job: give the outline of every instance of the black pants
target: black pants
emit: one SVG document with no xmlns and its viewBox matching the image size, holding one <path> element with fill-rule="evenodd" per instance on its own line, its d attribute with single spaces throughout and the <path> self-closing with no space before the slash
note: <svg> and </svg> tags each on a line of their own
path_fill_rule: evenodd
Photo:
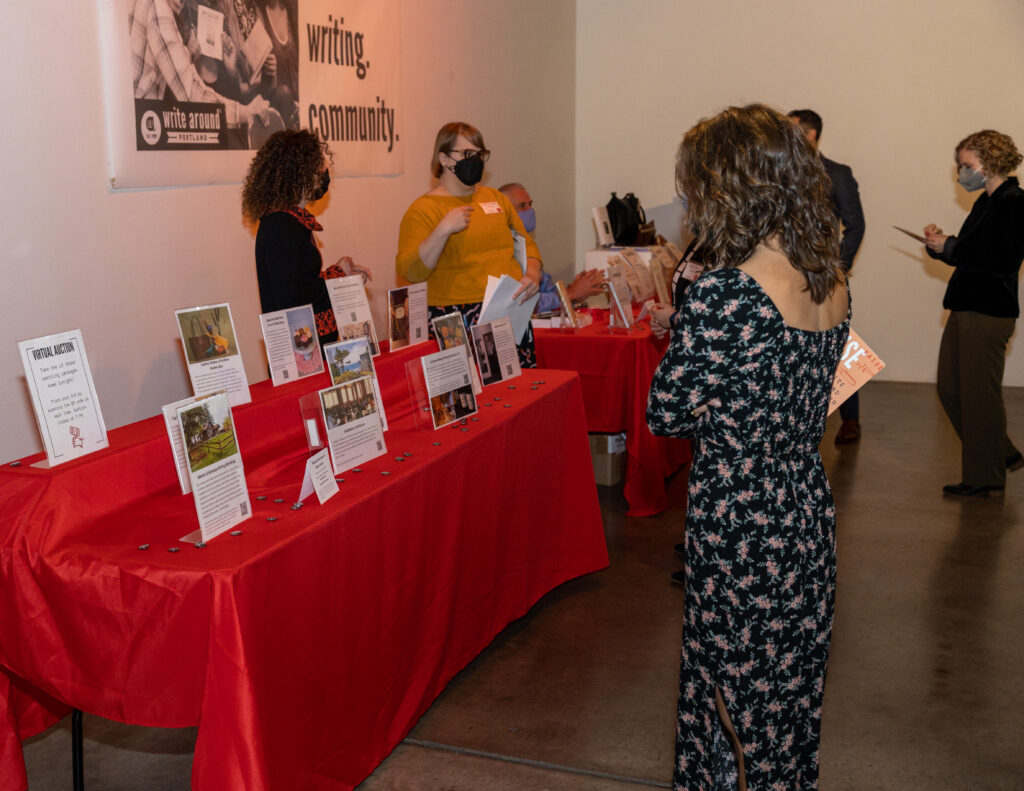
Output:
<svg viewBox="0 0 1024 791">
<path fill-rule="evenodd" d="M 1002 391 L 1006 347 L 1015 327 L 1015 318 L 995 317 L 968 311 L 952 311 L 949 316 L 941 341 L 938 366 L 937 387 L 939 398 L 952 425 L 962 442 L 962 482 L 974 486 L 1005 486 L 1006 459 L 1018 451 L 1007 436 L 1007 423 Z"/>
</svg>

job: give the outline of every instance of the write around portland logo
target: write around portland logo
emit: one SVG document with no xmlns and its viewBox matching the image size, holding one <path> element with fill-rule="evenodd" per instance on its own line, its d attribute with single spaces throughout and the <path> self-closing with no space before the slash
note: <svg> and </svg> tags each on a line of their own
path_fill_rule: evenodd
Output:
<svg viewBox="0 0 1024 791">
<path fill-rule="evenodd" d="M 135 99 L 137 150 L 209 150 L 243 146 L 232 146 L 227 136 L 227 126 L 224 106 L 216 103 L 182 102 L 171 99 L 157 100 Z"/>
<path fill-rule="evenodd" d="M 151 110 L 147 110 L 142 115 L 140 122 L 140 136 L 144 143 L 149 146 L 154 146 L 159 142 L 162 135 L 162 126 L 158 112 Z"/>
</svg>

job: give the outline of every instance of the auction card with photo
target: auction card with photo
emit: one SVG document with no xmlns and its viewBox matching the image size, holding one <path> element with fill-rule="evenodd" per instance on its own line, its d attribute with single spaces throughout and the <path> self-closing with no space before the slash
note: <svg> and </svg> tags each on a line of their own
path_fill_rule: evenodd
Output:
<svg viewBox="0 0 1024 791">
<path fill-rule="evenodd" d="M 189 494 L 191 490 L 191 483 L 188 472 L 189 465 L 180 424 L 178 418 L 178 412 L 180 408 L 195 403 L 198 399 L 194 395 L 162 407 L 162 412 L 180 486 L 183 495 Z"/>
<path fill-rule="evenodd" d="M 360 274 L 346 277 L 330 278 L 325 281 L 339 332 L 339 340 L 347 340 L 360 337 L 368 337 L 370 342 L 371 355 L 375 357 L 380 354 L 379 346 L 369 303 L 366 294 L 363 278 Z"/>
<path fill-rule="evenodd" d="M 479 395 L 482 391 L 482 385 L 476 363 L 473 348 L 469 342 L 463 315 L 458 310 L 433 319 L 432 324 L 439 348 L 443 350 L 461 347 L 466 355 L 474 393 Z"/>
<path fill-rule="evenodd" d="M 474 341 L 482 382 L 485 386 L 521 375 L 521 370 L 511 322 L 508 317 L 503 317 L 492 322 L 474 325 L 471 330 Z"/>
<path fill-rule="evenodd" d="M 426 283 L 417 283 L 390 290 L 388 292 L 389 340 L 391 351 L 411 345 L 415 345 L 428 340 L 428 313 L 426 293 L 427 287 Z"/>
<path fill-rule="evenodd" d="M 368 338 L 361 337 L 325 345 L 324 352 L 332 382 L 335 386 L 367 375 L 371 377 L 375 395 L 377 399 L 378 411 L 383 431 L 388 431 L 388 426 L 382 396 L 373 361 Z"/>
<path fill-rule="evenodd" d="M 372 376 L 361 376 L 319 391 L 323 420 L 326 429 L 328 445 L 335 474 L 339 474 L 384 454 L 386 449 Z"/>
<path fill-rule="evenodd" d="M 231 405 L 236 406 L 251 402 L 251 397 L 228 303 L 176 310 L 175 315 L 186 358 L 188 371 L 194 394 L 200 396 L 222 390 L 226 392 Z"/>
<path fill-rule="evenodd" d="M 277 386 L 323 372 L 323 363 L 313 310 L 311 304 L 298 307 L 259 315 L 273 386 Z"/>
<path fill-rule="evenodd" d="M 458 346 L 435 353 L 423 356 L 420 360 L 434 429 L 438 429 L 476 413 L 477 407 L 470 372 L 468 358 Z"/>
<path fill-rule="evenodd" d="M 48 459 L 33 466 L 54 466 L 108 447 L 107 435 L 84 347 L 81 331 L 77 329 L 71 331 L 19 342 L 18 346 L 40 434 Z"/>
<path fill-rule="evenodd" d="M 242 460 L 236 439 L 228 393 L 218 393 L 177 408 L 177 416 L 187 458 L 189 480 L 193 493 L 200 529 L 181 538 L 185 542 L 208 541 L 251 517 L 251 507 Z"/>
</svg>

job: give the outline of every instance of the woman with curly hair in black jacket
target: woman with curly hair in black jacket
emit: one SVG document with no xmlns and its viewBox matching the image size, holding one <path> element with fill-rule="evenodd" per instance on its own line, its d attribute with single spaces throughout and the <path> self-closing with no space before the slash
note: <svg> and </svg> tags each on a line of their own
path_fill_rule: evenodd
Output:
<svg viewBox="0 0 1024 791">
<path fill-rule="evenodd" d="M 318 220 L 306 207 L 308 203 L 321 199 L 329 189 L 331 156 L 329 148 L 308 130 L 283 130 L 272 135 L 256 154 L 250 165 L 243 188 L 242 208 L 245 219 L 258 224 L 255 250 L 261 309 L 264 314 L 312 303 L 321 344 L 338 339 L 337 327 L 324 279 L 358 272 L 369 280 L 370 273 L 344 256 L 333 266 L 325 267 L 314 232 L 324 230 Z"/>
</svg>

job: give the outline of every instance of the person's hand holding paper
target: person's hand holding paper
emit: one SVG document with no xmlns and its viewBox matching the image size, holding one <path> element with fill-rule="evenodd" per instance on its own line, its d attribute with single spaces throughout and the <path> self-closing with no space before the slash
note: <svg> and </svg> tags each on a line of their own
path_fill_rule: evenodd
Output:
<svg viewBox="0 0 1024 791">
<path fill-rule="evenodd" d="M 493 321 L 507 315 L 511 321 L 517 344 L 521 343 L 535 306 L 540 294 L 536 288 L 522 300 L 517 299 L 527 292 L 524 280 L 536 286 L 527 276 L 519 282 L 507 275 L 502 275 L 499 279 L 489 275 L 478 323 L 481 324 Z"/>
<path fill-rule="evenodd" d="M 530 298 L 539 293 L 539 284 L 532 279 L 527 274 L 518 281 L 521 285 L 512 296 L 513 300 L 517 300 L 518 304 L 522 305 Z"/>
</svg>

